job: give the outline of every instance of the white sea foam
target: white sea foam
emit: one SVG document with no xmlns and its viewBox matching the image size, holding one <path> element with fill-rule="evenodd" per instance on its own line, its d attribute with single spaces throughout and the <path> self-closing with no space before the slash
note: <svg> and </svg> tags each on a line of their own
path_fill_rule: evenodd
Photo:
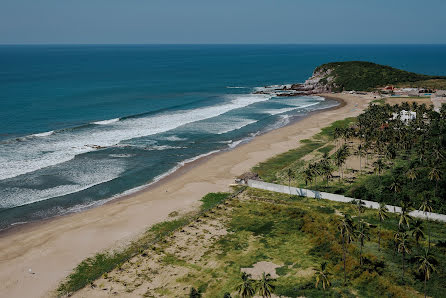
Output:
<svg viewBox="0 0 446 298">
<path fill-rule="evenodd" d="M 9 225 L 13 226 L 20 225 L 28 223 L 27 221 L 21 221 L 19 222 L 12 223 Z"/>
<path fill-rule="evenodd" d="M 146 188 L 154 184 L 164 178 L 172 174 L 185 165 L 192 162 L 204 157 L 220 152 L 220 150 L 216 150 L 179 162 L 176 166 L 162 174 L 155 177 L 150 183 L 133 188 L 120 193 L 106 199 L 90 202 L 86 204 L 79 204 L 71 207 L 67 209 L 64 213 L 78 212 L 89 208 L 102 205 L 112 200 L 125 196 L 133 194 Z"/>
<path fill-rule="evenodd" d="M 102 125 L 106 125 L 118 122 L 121 119 L 119 118 L 115 118 L 113 119 L 105 120 L 94 122 L 93 123 L 93 124 Z"/>
<path fill-rule="evenodd" d="M 233 110 L 245 107 L 255 103 L 268 100 L 272 96 L 261 94 L 257 95 L 247 94 L 245 95 L 231 95 L 224 103 L 192 110 L 186 110 L 171 112 L 138 118 L 129 118 L 118 121 L 104 129 L 102 125 L 94 127 L 86 127 L 61 131 L 41 139 L 37 138 L 23 141 L 9 141 L 0 143 L 0 180 L 6 179 L 69 161 L 77 155 L 96 150 L 94 147 L 84 146 L 88 144 L 103 147 L 115 146 L 122 141 L 151 135 L 168 131 L 183 125 L 194 122 L 215 117 Z"/>
<path fill-rule="evenodd" d="M 172 174 L 182 167 L 189 163 L 193 162 L 201 158 L 220 152 L 220 150 L 216 150 L 206 153 L 185 160 L 177 163 L 177 165 L 165 172 L 153 178 L 151 182 L 147 184 L 130 189 L 123 192 L 115 195 L 111 198 L 106 200 L 107 201 L 118 198 L 124 196 L 129 195 L 144 189 L 150 186 L 164 178 Z"/>
<path fill-rule="evenodd" d="M 264 110 L 263 112 L 267 113 L 271 115 L 275 115 L 284 113 L 289 112 L 293 110 L 295 110 L 299 108 L 300 107 L 294 107 L 290 108 L 284 108 L 278 109 Z"/>
<path fill-rule="evenodd" d="M 240 119 L 234 120 L 236 119 L 231 119 L 230 123 L 225 123 L 225 125 L 220 125 L 213 130 L 214 133 L 219 134 L 223 134 L 240 129 L 251 124 L 258 122 L 258 120 L 246 119 Z"/>
<path fill-rule="evenodd" d="M 220 150 L 216 150 L 206 153 L 202 154 L 185 160 L 177 163 L 177 165 L 168 171 L 164 173 L 153 178 L 152 182 L 147 185 L 146 186 L 146 187 L 151 185 L 172 174 L 182 167 L 201 158 L 220 152 Z"/>
<path fill-rule="evenodd" d="M 323 97 L 314 95 L 312 96 L 307 96 L 315 100 L 321 101 L 325 101 L 326 99 Z"/>
<path fill-rule="evenodd" d="M 245 89 L 249 87 L 237 86 L 228 86 L 225 88 L 232 89 Z"/>
<path fill-rule="evenodd" d="M 277 99 L 278 102 L 291 106 L 291 107 L 304 108 L 314 105 L 320 104 L 321 100 L 311 97 L 289 97 L 285 98 Z"/>
<path fill-rule="evenodd" d="M 283 115 L 279 115 L 279 119 L 273 124 L 268 126 L 265 130 L 266 131 L 268 131 L 272 130 L 285 126 L 290 123 L 290 116 L 285 114 Z"/>
<path fill-rule="evenodd" d="M 47 132 L 39 133 L 31 135 L 34 137 L 43 137 L 52 135 L 54 132 L 55 131 L 49 131 Z"/>
<path fill-rule="evenodd" d="M 160 138 L 161 140 L 174 141 L 185 141 L 188 139 L 186 138 L 182 138 L 175 135 L 171 136 Z"/>
<path fill-rule="evenodd" d="M 0 190 L 0 208 L 9 208 L 18 206 L 22 206 L 49 199 L 61 195 L 65 195 L 87 189 L 96 185 L 110 181 L 118 177 L 123 168 L 114 166 L 113 168 L 106 168 L 107 173 L 107 177 L 103 177 L 102 181 L 99 182 L 90 176 L 86 179 L 97 181 L 86 185 L 78 185 L 77 189 L 62 186 L 62 187 L 49 188 L 42 191 L 36 190 L 30 190 L 25 193 L 21 193 L 20 189 L 11 189 L 3 190 L 3 192 L 8 191 L 7 195 L 2 194 Z M 130 189 L 106 199 L 91 202 L 83 204 L 78 204 L 61 211 L 59 214 L 63 214 L 77 212 L 93 207 L 102 205 L 110 201 L 124 196 L 133 194 L 150 186 L 164 178 L 172 174 L 182 167 L 201 158 L 220 152 L 220 150 L 216 150 L 206 153 L 178 162 L 176 166 L 158 176 L 154 177 L 150 183 Z M 81 176 L 69 172 L 67 174 L 70 178 L 74 177 L 77 183 L 87 181 L 80 181 Z M 100 169 L 104 169 L 101 165 L 93 164 L 94 168 L 100 167 Z M 23 198 L 33 197 L 33 200 L 27 200 Z M 13 223 L 12 225 L 21 224 L 27 222 Z"/>
<path fill-rule="evenodd" d="M 159 151 L 173 149 L 183 149 L 188 147 L 177 146 L 161 145 L 154 145 L 156 146 L 152 146 L 144 148 L 144 150 L 157 150 Z"/>
<path fill-rule="evenodd" d="M 318 102 L 316 103 L 312 103 L 300 106 L 297 108 L 302 109 L 306 108 L 320 104 Z"/>
<path fill-rule="evenodd" d="M 246 139 L 242 139 L 237 141 L 231 142 L 229 145 L 228 143 L 228 147 L 232 149 L 234 148 L 243 142 L 245 142 L 249 140 L 251 138 L 244 138 Z"/>
<path fill-rule="evenodd" d="M 41 201 L 78 192 L 109 181 L 119 177 L 125 169 L 124 163 L 120 159 L 88 161 L 88 164 L 83 164 L 82 167 L 62 167 L 57 176 L 67 182 L 58 186 L 41 189 L 39 186 L 41 177 L 28 177 L 26 181 L 30 184 L 26 187 L 11 187 L 5 186 L 0 189 L 0 208 L 9 208 L 27 205 Z"/>
<path fill-rule="evenodd" d="M 110 157 L 119 158 L 128 158 L 133 157 L 136 155 L 132 154 L 109 154 Z"/>
</svg>

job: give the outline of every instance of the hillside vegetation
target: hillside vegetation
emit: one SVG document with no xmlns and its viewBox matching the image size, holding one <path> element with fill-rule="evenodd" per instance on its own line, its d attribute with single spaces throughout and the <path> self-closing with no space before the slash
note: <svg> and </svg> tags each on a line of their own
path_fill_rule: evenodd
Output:
<svg viewBox="0 0 446 298">
<path fill-rule="evenodd" d="M 413 82 L 409 82 L 399 83 L 395 85 L 398 87 L 404 87 L 417 88 L 436 89 L 445 90 L 446 88 L 446 79 L 430 79 L 426 80 Z"/>
<path fill-rule="evenodd" d="M 319 83 L 326 84 L 330 84 L 329 88 L 333 91 L 348 91 L 352 90 L 363 91 L 369 91 L 381 86 L 400 84 L 404 83 L 406 85 L 412 82 L 421 87 L 423 82 L 428 80 L 445 80 L 446 77 L 442 76 L 434 76 L 419 74 L 398 69 L 389 66 L 381 65 L 369 62 L 355 61 L 348 62 L 336 62 L 324 64 L 316 68 L 314 74 L 321 73 L 325 74 Z M 429 85 L 433 82 L 430 81 Z"/>
</svg>

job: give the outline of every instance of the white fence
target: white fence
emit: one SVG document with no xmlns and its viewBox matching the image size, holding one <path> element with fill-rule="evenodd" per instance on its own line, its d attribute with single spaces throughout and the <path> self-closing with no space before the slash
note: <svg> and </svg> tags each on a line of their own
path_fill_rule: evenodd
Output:
<svg viewBox="0 0 446 298">
<path fill-rule="evenodd" d="M 289 187 L 285 185 L 274 184 L 255 180 L 248 180 L 247 184 L 249 187 L 287 194 L 327 200 L 341 202 L 346 203 L 350 203 L 355 198 L 348 197 L 341 195 L 329 193 L 306 189 L 301 188 Z M 442 214 L 428 212 L 426 213 L 416 210 L 409 213 L 410 216 L 417 218 L 421 218 L 425 219 L 427 214 L 429 220 L 435 220 L 439 221 L 446 222 L 446 215 Z M 366 208 L 379 209 L 379 203 L 373 201 L 361 200 Z M 390 205 L 386 205 L 387 209 L 392 213 L 401 213 L 401 207 Z"/>
</svg>

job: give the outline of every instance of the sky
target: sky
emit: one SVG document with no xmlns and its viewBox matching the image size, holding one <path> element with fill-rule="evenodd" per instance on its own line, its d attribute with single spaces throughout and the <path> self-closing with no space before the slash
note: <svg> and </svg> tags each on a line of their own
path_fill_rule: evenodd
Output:
<svg viewBox="0 0 446 298">
<path fill-rule="evenodd" d="M 210 44 L 376 44 L 446 44 L 446 24 L 444 16 L 446 9 L 446 0 L 0 0 L 0 44 Z"/>
</svg>

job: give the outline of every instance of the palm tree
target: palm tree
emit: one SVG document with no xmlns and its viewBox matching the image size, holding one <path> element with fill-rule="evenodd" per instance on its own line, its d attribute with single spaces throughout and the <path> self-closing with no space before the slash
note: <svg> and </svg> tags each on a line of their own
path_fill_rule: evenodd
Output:
<svg viewBox="0 0 446 298">
<path fill-rule="evenodd" d="M 252 297 L 255 295 L 255 291 L 254 287 L 253 282 L 250 275 L 244 272 L 241 274 L 241 278 L 242 280 L 236 287 L 236 289 L 242 298 L 245 298 Z"/>
<path fill-rule="evenodd" d="M 407 228 L 410 228 L 410 222 L 412 219 L 412 218 L 409 214 L 410 210 L 409 209 L 408 203 L 404 202 L 402 202 L 400 215 L 399 224 L 398 223 L 399 227 L 400 227 L 405 224 L 407 225 Z"/>
<path fill-rule="evenodd" d="M 258 282 L 257 286 L 258 290 L 258 294 L 262 296 L 264 298 L 270 298 L 275 288 L 275 287 L 272 283 L 271 275 L 269 274 L 265 274 L 265 272 L 263 272 L 261 280 Z"/>
<path fill-rule="evenodd" d="M 368 166 L 368 162 L 369 150 L 371 146 L 370 142 L 366 140 L 366 141 L 363 147 L 364 147 L 364 151 L 363 149 L 366 158 L 365 163 L 366 168 Z"/>
<path fill-rule="evenodd" d="M 382 223 L 385 219 L 389 218 L 388 217 L 388 211 L 387 207 L 385 203 L 380 203 L 378 210 L 378 216 L 380 223 L 378 234 L 378 249 L 380 252 L 381 229 Z"/>
<path fill-rule="evenodd" d="M 346 145 L 345 145 L 341 147 L 343 156 L 344 156 L 344 159 L 345 169 L 347 169 L 347 165 L 346 163 L 347 159 L 350 155 L 349 147 Z"/>
<path fill-rule="evenodd" d="M 410 168 L 406 173 L 406 177 L 411 180 L 411 181 L 413 185 L 413 181 L 417 178 L 417 173 L 415 168 Z"/>
<path fill-rule="evenodd" d="M 192 298 L 200 298 L 202 296 L 200 291 L 196 289 L 193 286 L 190 290 L 189 297 Z"/>
<path fill-rule="evenodd" d="M 370 229 L 368 225 L 362 220 L 361 220 L 358 226 L 357 232 L 357 236 L 360 242 L 360 263 L 361 267 L 363 265 L 362 254 L 362 249 L 366 240 L 370 240 Z"/>
<path fill-rule="evenodd" d="M 378 159 L 378 160 L 373 163 L 374 169 L 375 167 L 375 172 L 378 172 L 378 175 L 380 175 L 385 166 L 385 164 L 381 158 Z"/>
<path fill-rule="evenodd" d="M 314 178 L 312 170 L 309 168 L 308 168 L 303 172 L 303 176 L 305 181 L 305 185 L 307 186 L 309 181 L 311 183 L 313 180 L 313 176 Z"/>
<path fill-rule="evenodd" d="M 393 239 L 394 248 L 393 251 L 393 255 L 394 257 L 397 251 L 398 251 L 398 247 L 399 239 L 400 235 L 404 232 L 404 230 L 400 228 L 398 228 L 398 231 L 394 232 Z"/>
<path fill-rule="evenodd" d="M 362 170 L 362 157 L 365 155 L 364 150 L 364 146 L 361 144 L 359 144 L 357 148 L 357 154 L 359 157 L 360 164 L 358 165 L 360 166 L 359 171 L 361 174 Z"/>
<path fill-rule="evenodd" d="M 419 209 L 421 211 L 425 214 L 427 222 L 429 220 L 428 217 L 428 212 L 433 212 L 433 207 L 432 209 L 431 201 L 430 200 L 426 198 L 422 203 Z M 429 224 L 428 226 L 428 246 L 430 250 L 430 233 Z"/>
<path fill-rule="evenodd" d="M 439 161 L 444 158 L 444 156 L 442 152 L 441 145 L 437 144 L 439 143 L 434 143 L 431 154 L 431 158 L 438 164 L 438 160 Z"/>
<path fill-rule="evenodd" d="M 327 269 L 327 264 L 328 263 L 325 262 L 321 263 L 320 268 L 317 269 L 315 273 L 316 278 L 316 282 L 315 287 L 318 288 L 319 283 L 321 283 L 324 291 L 327 290 L 325 289 L 331 286 L 331 284 L 329 278 L 329 277 L 331 274 Z"/>
<path fill-rule="evenodd" d="M 291 179 L 294 179 L 295 178 L 295 174 L 294 173 L 291 169 L 290 167 L 287 172 L 288 179 L 289 193 L 291 196 L 291 186 L 290 188 Z"/>
<path fill-rule="evenodd" d="M 423 161 L 425 157 L 426 153 L 426 149 L 424 145 L 420 145 L 416 150 L 416 151 L 419 161 Z"/>
<path fill-rule="evenodd" d="M 332 176 L 332 167 L 328 158 L 328 155 L 324 154 L 324 155 L 323 159 L 319 162 L 319 166 L 321 174 L 326 178 L 326 182 L 328 186 L 329 183 L 329 180 Z"/>
<path fill-rule="evenodd" d="M 308 170 L 311 171 L 312 175 L 315 180 L 316 185 L 317 183 L 317 178 L 320 173 L 318 167 L 316 163 L 310 163 L 308 166 Z"/>
<path fill-rule="evenodd" d="M 425 298 L 427 297 L 427 280 L 429 280 L 432 273 L 436 271 L 436 269 L 433 265 L 436 261 L 430 253 L 428 249 L 425 249 L 424 254 L 420 256 L 417 257 L 417 259 L 419 266 L 418 270 L 424 274 L 424 290 Z"/>
<path fill-rule="evenodd" d="M 396 149 L 396 147 L 392 142 L 387 145 L 385 155 L 389 160 L 391 160 L 395 159 L 397 154 Z"/>
<path fill-rule="evenodd" d="M 341 132 L 340 128 L 336 127 L 334 130 L 334 132 L 333 136 L 336 141 L 336 149 L 338 149 L 339 139 L 340 135 L 341 137 Z"/>
<path fill-rule="evenodd" d="M 339 220 L 337 227 L 341 235 L 343 247 L 343 255 L 344 277 L 344 285 L 346 285 L 346 244 L 350 242 L 354 237 L 354 226 L 353 222 L 351 218 L 348 214 L 345 214 L 344 217 Z"/>
<path fill-rule="evenodd" d="M 365 205 L 365 204 L 362 200 L 358 199 L 360 200 L 352 200 L 351 204 L 356 205 L 358 213 L 358 216 L 360 219 L 361 213 L 364 213 L 366 208 Z"/>
<path fill-rule="evenodd" d="M 343 180 L 343 170 L 342 166 L 343 166 L 349 154 L 348 150 L 348 146 L 344 144 L 340 149 L 335 152 L 335 160 L 336 166 L 338 166 L 341 173 L 341 176 Z"/>
<path fill-rule="evenodd" d="M 438 182 L 441 178 L 441 171 L 435 166 L 433 166 L 428 174 L 428 176 L 429 180 L 433 181 L 434 179 L 436 182 L 435 190 L 434 192 L 434 196 L 436 195 L 438 184 Z"/>
<path fill-rule="evenodd" d="M 401 233 L 400 232 L 397 238 L 398 248 L 398 252 L 402 254 L 402 279 L 404 282 L 405 264 L 405 253 L 410 254 L 410 250 L 409 237 L 405 231 Z"/>
<path fill-rule="evenodd" d="M 422 239 L 426 238 L 425 237 L 425 235 L 424 235 L 422 222 L 420 220 L 416 220 L 412 228 L 412 236 L 415 238 L 417 246 L 418 246 L 420 237 Z"/>
<path fill-rule="evenodd" d="M 399 177 L 394 177 L 392 182 L 390 186 L 390 190 L 393 190 L 394 194 L 394 201 L 396 201 L 396 194 L 401 191 L 401 183 Z"/>
</svg>

